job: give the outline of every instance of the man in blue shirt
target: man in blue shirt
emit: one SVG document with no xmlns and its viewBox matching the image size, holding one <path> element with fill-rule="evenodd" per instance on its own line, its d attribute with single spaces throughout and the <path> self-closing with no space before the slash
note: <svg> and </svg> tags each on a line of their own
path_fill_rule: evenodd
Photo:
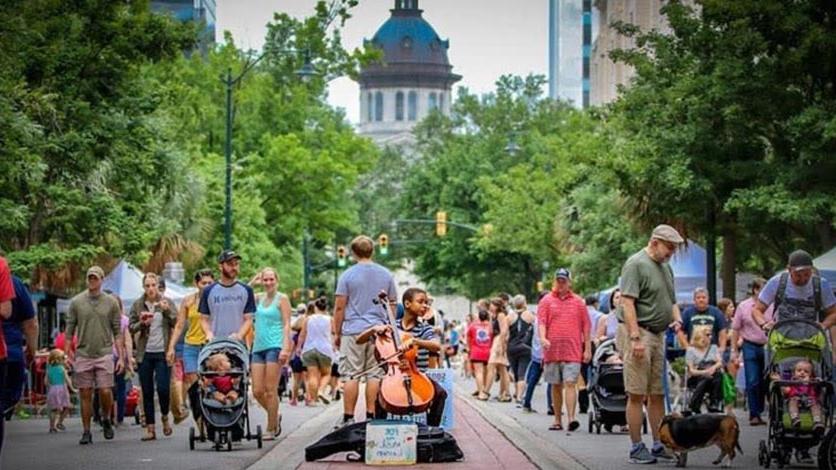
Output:
<svg viewBox="0 0 836 470">
<path fill-rule="evenodd" d="M 3 329 L 8 351 L 7 364 L 7 375 L 4 388 L 0 392 L 0 405 L 4 414 L 10 416 L 21 397 L 25 380 L 25 372 L 27 364 L 34 358 L 37 346 L 38 324 L 33 303 L 24 282 L 16 276 L 11 276 L 16 297 L 12 300 L 12 313 L 10 318 L 2 322 Z M 26 345 L 26 354 L 24 354 L 24 337 Z"/>
<path fill-rule="evenodd" d="M 687 308 L 682 315 L 683 329 L 687 337 L 684 341 L 680 336 L 680 339 L 683 343 L 683 348 L 687 348 L 692 337 L 694 329 L 699 327 L 711 329 L 711 344 L 718 345 L 718 351 L 722 357 L 727 344 L 727 333 L 725 316 L 717 307 L 709 305 L 708 293 L 704 288 L 700 287 L 694 290 L 694 305 Z"/>
</svg>

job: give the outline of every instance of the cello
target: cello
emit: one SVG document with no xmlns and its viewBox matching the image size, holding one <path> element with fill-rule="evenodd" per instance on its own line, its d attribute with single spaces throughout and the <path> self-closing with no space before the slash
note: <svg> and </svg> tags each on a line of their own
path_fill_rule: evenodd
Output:
<svg viewBox="0 0 836 470">
<path fill-rule="evenodd" d="M 388 306 L 389 302 L 386 292 L 381 292 L 374 302 L 383 308 L 389 320 L 390 329 L 376 337 L 375 342 L 376 354 L 386 370 L 385 374 L 381 381 L 378 401 L 385 411 L 394 415 L 404 415 L 424 412 L 430 407 L 434 393 L 434 386 L 430 379 L 418 369 L 416 363 L 418 351 L 417 344 L 402 350 L 402 345 L 410 341 L 413 336 L 409 333 L 399 331 L 393 313 Z M 402 369 L 401 361 L 407 366 Z"/>
</svg>

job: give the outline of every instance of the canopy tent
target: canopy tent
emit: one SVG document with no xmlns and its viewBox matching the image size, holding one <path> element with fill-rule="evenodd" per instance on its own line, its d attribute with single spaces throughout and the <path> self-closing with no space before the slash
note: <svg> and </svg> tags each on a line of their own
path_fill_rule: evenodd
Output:
<svg viewBox="0 0 836 470">
<path fill-rule="evenodd" d="M 835 247 L 813 260 L 814 267 L 817 268 L 821 276 L 827 279 L 831 285 L 831 288 L 836 289 L 836 247 Z"/>
<path fill-rule="evenodd" d="M 134 302 L 143 295 L 143 287 L 142 282 L 143 272 L 122 259 L 117 265 L 104 279 L 102 288 L 113 292 L 121 298 L 126 312 Z M 179 306 L 180 302 L 189 294 L 196 292 L 195 288 L 183 286 L 167 279 L 166 284 L 165 296 L 173 301 Z"/>
</svg>

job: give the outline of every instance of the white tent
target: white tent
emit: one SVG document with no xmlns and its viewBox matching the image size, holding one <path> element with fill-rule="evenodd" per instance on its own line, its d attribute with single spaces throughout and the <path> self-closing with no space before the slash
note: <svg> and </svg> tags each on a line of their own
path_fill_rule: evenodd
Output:
<svg viewBox="0 0 836 470">
<path fill-rule="evenodd" d="M 134 302 L 143 295 L 143 289 L 142 282 L 143 272 L 122 259 L 117 265 L 105 278 L 103 282 L 103 289 L 109 290 L 116 294 L 122 299 L 126 314 Z M 172 300 L 179 306 L 180 302 L 189 294 L 196 292 L 196 289 L 192 287 L 185 287 L 170 280 L 166 280 L 166 287 L 165 296 Z"/>
<path fill-rule="evenodd" d="M 814 267 L 818 269 L 821 276 L 827 279 L 830 283 L 832 288 L 836 289 L 836 247 L 835 247 L 813 260 Z"/>
</svg>

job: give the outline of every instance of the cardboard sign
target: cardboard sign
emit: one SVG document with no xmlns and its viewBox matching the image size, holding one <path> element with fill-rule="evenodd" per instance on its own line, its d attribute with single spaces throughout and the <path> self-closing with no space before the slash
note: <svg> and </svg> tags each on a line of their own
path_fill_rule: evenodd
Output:
<svg viewBox="0 0 836 470">
<path fill-rule="evenodd" d="M 453 428 L 454 423 L 453 392 L 453 386 L 455 375 L 454 369 L 444 368 L 442 369 L 428 369 L 423 373 L 440 385 L 447 392 L 447 396 L 441 421 L 440 427 L 447 431 Z M 403 421 L 427 424 L 427 412 L 410 415 L 396 415 L 388 414 L 386 419 L 396 421 Z"/>
<path fill-rule="evenodd" d="M 366 426 L 366 440 L 365 463 L 369 465 L 411 465 L 416 463 L 417 457 L 417 425 L 406 421 L 372 420 Z"/>
</svg>

